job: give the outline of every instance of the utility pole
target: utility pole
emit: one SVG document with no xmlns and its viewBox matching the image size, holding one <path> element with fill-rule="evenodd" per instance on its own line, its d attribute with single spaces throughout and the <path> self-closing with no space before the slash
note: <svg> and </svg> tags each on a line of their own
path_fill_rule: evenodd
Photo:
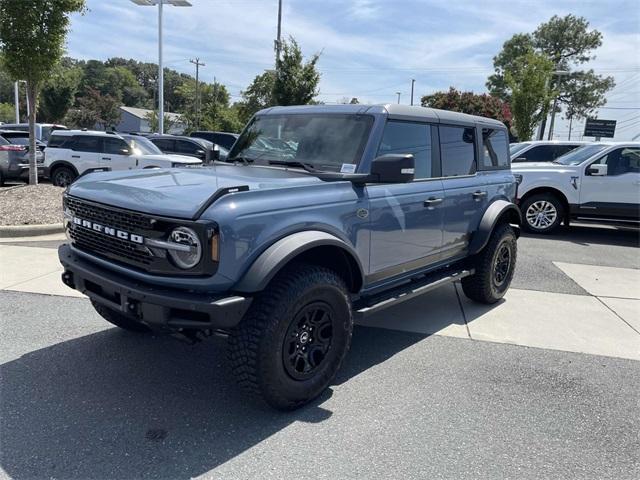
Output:
<svg viewBox="0 0 640 480">
<path fill-rule="evenodd" d="M 400 100 L 401 92 L 396 92 L 397 98 L 397 103 L 400 104 Z"/>
<path fill-rule="evenodd" d="M 275 42 L 276 58 L 275 67 L 277 72 L 280 58 L 281 50 L 281 32 L 282 10 L 282 0 L 278 0 L 278 11 L 277 34 L 277 38 Z"/>
<path fill-rule="evenodd" d="M 15 114 L 15 121 L 16 123 L 20 123 L 19 105 L 19 84 L 17 80 L 14 84 L 14 92 Z"/>
<path fill-rule="evenodd" d="M 570 116 L 569 132 L 568 136 L 568 140 L 571 140 L 572 126 L 573 115 Z"/>
<path fill-rule="evenodd" d="M 213 122 L 214 128 L 217 128 L 215 124 L 216 120 L 217 110 L 217 98 L 218 88 L 216 80 L 216 78 L 214 75 L 214 83 L 213 87 L 214 91 L 213 100 L 214 104 L 213 113 Z"/>
<path fill-rule="evenodd" d="M 414 104 L 414 89 L 415 79 L 411 79 L 411 100 L 410 105 L 413 106 Z"/>
<path fill-rule="evenodd" d="M 196 72 L 195 95 L 195 117 L 196 129 L 199 129 L 200 106 L 199 85 L 199 66 L 205 66 L 205 63 L 199 61 L 199 57 L 196 57 L 195 62 L 192 58 L 188 61 L 196 66 Z"/>
</svg>

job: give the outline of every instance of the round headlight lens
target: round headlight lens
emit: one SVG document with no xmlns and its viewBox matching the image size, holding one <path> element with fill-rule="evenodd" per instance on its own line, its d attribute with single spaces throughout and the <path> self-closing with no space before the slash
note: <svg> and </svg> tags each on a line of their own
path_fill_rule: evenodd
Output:
<svg viewBox="0 0 640 480">
<path fill-rule="evenodd" d="M 169 241 L 189 248 L 189 250 L 168 249 L 169 254 L 174 263 L 180 268 L 185 269 L 189 269 L 194 267 L 199 263 L 202 256 L 202 244 L 196 232 L 190 228 L 184 227 L 178 227 L 172 231 L 169 237 Z"/>
</svg>

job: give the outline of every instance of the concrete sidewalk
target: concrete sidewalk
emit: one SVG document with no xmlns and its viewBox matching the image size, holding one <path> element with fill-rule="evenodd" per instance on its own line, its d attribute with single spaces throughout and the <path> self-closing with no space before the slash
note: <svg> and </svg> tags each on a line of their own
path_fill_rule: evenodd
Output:
<svg viewBox="0 0 640 480">
<path fill-rule="evenodd" d="M 640 270 L 556 262 L 554 264 L 590 295 L 576 295 L 511 288 L 503 300 L 492 306 L 480 305 L 467 300 L 458 284 L 445 287 L 376 314 L 359 323 L 368 326 L 387 329 L 447 336 L 557 350 L 640 360 Z M 6 245 L 0 245 L 0 290 L 78 297 L 83 295 L 63 285 L 60 279 L 61 267 L 57 260 L 57 249 Z"/>
</svg>

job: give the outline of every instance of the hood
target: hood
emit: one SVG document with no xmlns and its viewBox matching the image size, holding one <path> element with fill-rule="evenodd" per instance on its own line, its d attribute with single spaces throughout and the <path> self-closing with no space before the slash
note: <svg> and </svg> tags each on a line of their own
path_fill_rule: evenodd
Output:
<svg viewBox="0 0 640 480">
<path fill-rule="evenodd" d="M 551 163 L 553 162 L 520 162 L 511 165 L 511 170 L 515 173 L 520 173 L 529 171 L 532 172 L 540 172 L 544 171 L 553 172 L 558 172 L 571 171 L 575 170 L 577 166 L 573 166 Z"/>
<path fill-rule="evenodd" d="M 76 197 L 122 208 L 162 216 L 195 219 L 201 208 L 213 198 L 216 193 L 228 188 L 246 186 L 249 190 L 272 189 L 313 184 L 321 182 L 317 177 L 300 171 L 269 167 L 224 165 L 216 164 L 215 166 L 193 169 L 185 168 L 140 170 L 134 171 L 96 172 L 81 177 L 69 187 L 69 194 Z"/>
<path fill-rule="evenodd" d="M 166 154 L 147 154 L 138 156 L 141 159 L 147 160 L 170 161 L 176 163 L 194 164 L 198 164 L 202 163 L 200 159 L 194 157 L 182 155 Z"/>
</svg>

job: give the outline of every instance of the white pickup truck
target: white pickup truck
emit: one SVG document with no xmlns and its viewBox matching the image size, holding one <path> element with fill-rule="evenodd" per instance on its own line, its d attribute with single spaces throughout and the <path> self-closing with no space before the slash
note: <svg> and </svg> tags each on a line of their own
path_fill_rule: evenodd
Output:
<svg viewBox="0 0 640 480">
<path fill-rule="evenodd" d="M 602 142 L 586 145 L 576 149 L 552 162 L 536 163 L 512 163 L 512 170 L 518 183 L 517 200 L 523 216 L 523 227 L 533 233 L 550 233 L 557 229 L 563 221 L 568 225 L 571 219 L 587 220 L 640 226 L 640 142 Z"/>
</svg>

